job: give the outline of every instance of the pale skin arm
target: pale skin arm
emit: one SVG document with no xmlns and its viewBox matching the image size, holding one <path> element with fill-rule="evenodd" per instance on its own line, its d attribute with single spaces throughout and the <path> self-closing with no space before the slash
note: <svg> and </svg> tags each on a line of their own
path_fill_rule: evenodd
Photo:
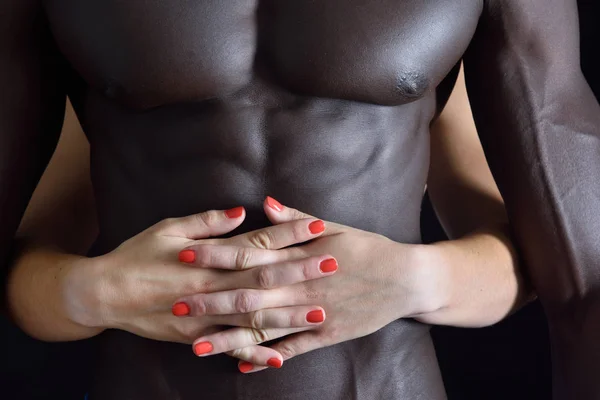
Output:
<svg viewBox="0 0 600 400">
<path fill-rule="evenodd" d="M 71 340 L 90 337 L 100 333 L 102 329 L 84 326 L 73 321 L 64 308 L 62 297 L 64 280 L 76 268 L 87 267 L 83 255 L 90 247 L 97 233 L 95 206 L 89 174 L 89 145 L 71 108 L 68 104 L 59 144 L 28 205 L 17 234 L 17 240 L 22 246 L 15 262 L 8 289 L 10 294 L 27 312 L 13 314 L 19 324 L 32 336 L 45 339 Z M 46 305 L 40 309 L 39 304 Z M 52 337 L 46 333 L 53 332 Z"/>
<path fill-rule="evenodd" d="M 534 294 L 524 282 L 515 250 L 508 233 L 508 222 L 503 201 L 486 161 L 473 120 L 466 90 L 462 68 L 456 86 L 444 111 L 431 128 L 431 162 L 428 183 L 428 191 L 435 210 L 450 240 L 431 245 L 430 249 L 439 253 L 435 257 L 446 278 L 441 280 L 440 293 L 445 293 L 443 304 L 438 310 L 418 318 L 425 322 L 433 324 L 473 327 L 489 325 L 498 322 L 533 298 Z"/>
</svg>

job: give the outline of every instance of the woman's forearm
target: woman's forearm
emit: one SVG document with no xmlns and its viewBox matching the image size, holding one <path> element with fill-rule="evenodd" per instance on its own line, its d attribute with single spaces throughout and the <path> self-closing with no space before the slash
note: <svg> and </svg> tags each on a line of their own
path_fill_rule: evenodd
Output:
<svg viewBox="0 0 600 400">
<path fill-rule="evenodd" d="M 439 298 L 437 311 L 416 317 L 420 321 L 432 324 L 466 327 L 480 327 L 494 324 L 536 297 L 520 273 L 517 255 L 509 239 L 507 228 L 503 226 L 476 232 L 456 240 L 445 241 L 425 246 L 426 258 L 437 275 L 437 289 Z"/>
<path fill-rule="evenodd" d="M 11 318 L 28 334 L 38 339 L 50 341 L 64 341 L 86 338 L 99 333 L 101 329 L 84 326 L 91 314 L 83 308 L 92 305 L 94 293 L 88 286 L 93 280 L 83 278 L 94 269 L 92 260 L 75 254 L 86 254 L 97 233 L 96 215 L 89 169 L 89 146 L 71 107 L 67 104 L 66 118 L 57 148 L 34 193 L 19 227 L 16 253 L 13 257 L 7 288 L 8 294 L 8 305 Z"/>
<path fill-rule="evenodd" d="M 85 257 L 67 254 L 57 249 L 46 247 L 24 247 L 17 255 L 8 282 L 8 305 L 10 316 L 19 327 L 32 337 L 46 341 L 68 341 L 88 338 L 99 334 L 104 329 L 94 326 L 91 309 L 96 301 L 94 270 L 95 266 Z"/>
</svg>

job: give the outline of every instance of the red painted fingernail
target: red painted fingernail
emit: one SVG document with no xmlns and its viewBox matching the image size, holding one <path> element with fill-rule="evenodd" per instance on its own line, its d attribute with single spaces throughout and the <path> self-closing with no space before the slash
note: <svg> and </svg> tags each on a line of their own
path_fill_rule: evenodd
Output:
<svg viewBox="0 0 600 400">
<path fill-rule="evenodd" d="M 325 229 L 325 225 L 323 221 L 322 220 L 318 220 L 309 224 L 309 229 L 312 234 L 317 234 L 322 233 Z"/>
<path fill-rule="evenodd" d="M 306 318 L 307 322 L 312 323 L 320 323 L 324 321 L 324 314 L 322 310 L 315 310 L 308 313 L 307 312 Z"/>
<path fill-rule="evenodd" d="M 238 364 L 238 368 L 240 372 L 245 373 L 249 372 L 250 371 L 254 368 L 253 364 L 248 362 L 242 362 Z"/>
<path fill-rule="evenodd" d="M 197 343 L 194 347 L 194 352 L 197 356 L 212 352 L 213 350 L 213 346 L 211 342 L 199 342 L 201 343 Z"/>
<path fill-rule="evenodd" d="M 195 261 L 196 257 L 195 251 L 191 250 L 182 250 L 179 254 L 179 261 L 181 262 L 188 263 L 192 263 Z"/>
<path fill-rule="evenodd" d="M 282 362 L 280 359 L 276 358 L 271 358 L 267 361 L 267 365 L 274 368 L 281 368 L 282 366 Z"/>
<path fill-rule="evenodd" d="M 180 302 L 175 304 L 172 307 L 172 311 L 173 315 L 178 316 L 184 316 L 189 315 L 190 311 L 190 309 L 188 305 L 184 302 Z"/>
<path fill-rule="evenodd" d="M 338 267 L 338 263 L 335 259 L 331 258 L 332 259 L 327 259 L 322 261 L 319 265 L 319 268 L 322 273 L 329 273 L 337 271 Z"/>
<path fill-rule="evenodd" d="M 226 216 L 231 219 L 238 218 L 242 216 L 244 211 L 244 207 L 243 207 L 239 206 L 241 207 L 236 207 L 225 211 Z"/>
<path fill-rule="evenodd" d="M 283 205 L 279 202 L 273 198 L 269 196 L 267 196 L 266 201 L 267 201 L 267 205 L 274 210 L 279 212 L 283 211 Z"/>
</svg>

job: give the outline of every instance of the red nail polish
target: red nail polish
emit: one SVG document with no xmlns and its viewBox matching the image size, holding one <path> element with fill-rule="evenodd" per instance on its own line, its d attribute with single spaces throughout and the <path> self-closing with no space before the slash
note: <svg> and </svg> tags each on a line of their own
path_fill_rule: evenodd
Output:
<svg viewBox="0 0 600 400">
<path fill-rule="evenodd" d="M 283 211 L 283 205 L 279 202 L 273 198 L 269 196 L 267 196 L 266 201 L 268 206 L 274 210 L 279 212 Z"/>
<path fill-rule="evenodd" d="M 309 229 L 312 234 L 317 234 L 322 233 L 325 229 L 325 225 L 323 221 L 322 220 L 318 220 L 309 224 Z"/>
<path fill-rule="evenodd" d="M 332 259 L 327 259 L 322 261 L 319 265 L 319 268 L 322 273 L 329 273 L 337 271 L 338 267 L 338 263 L 335 259 L 331 258 Z"/>
<path fill-rule="evenodd" d="M 238 218 L 242 216 L 244 211 L 244 208 L 240 206 L 241 207 L 236 207 L 225 211 L 226 216 L 231 219 Z"/>
<path fill-rule="evenodd" d="M 240 372 L 245 373 L 249 372 L 250 371 L 254 368 L 253 364 L 252 364 L 248 362 L 242 362 L 238 364 L 238 368 Z"/>
<path fill-rule="evenodd" d="M 195 251 L 191 250 L 182 250 L 179 254 L 179 261 L 181 262 L 188 263 L 192 263 L 195 261 L 196 257 Z"/>
<path fill-rule="evenodd" d="M 271 358 L 267 361 L 267 365 L 268 365 L 273 368 L 281 368 L 282 366 L 282 362 L 280 359 L 276 358 Z"/>
<path fill-rule="evenodd" d="M 213 346 L 211 342 L 201 342 L 194 345 L 194 352 L 197 356 L 209 353 L 213 351 Z"/>
<path fill-rule="evenodd" d="M 178 316 L 184 316 L 189 315 L 190 311 L 190 309 L 188 305 L 184 302 L 180 302 L 175 304 L 172 307 L 172 311 L 173 315 Z"/>
<path fill-rule="evenodd" d="M 312 323 L 320 323 L 324 321 L 324 314 L 322 310 L 315 310 L 308 313 L 307 312 L 306 318 L 307 322 Z"/>
</svg>

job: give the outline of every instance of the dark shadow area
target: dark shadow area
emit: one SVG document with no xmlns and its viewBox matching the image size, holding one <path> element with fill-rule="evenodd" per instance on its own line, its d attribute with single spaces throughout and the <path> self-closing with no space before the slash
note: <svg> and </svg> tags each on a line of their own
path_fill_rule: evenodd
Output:
<svg viewBox="0 0 600 400">
<path fill-rule="evenodd" d="M 582 69 L 587 80 L 595 94 L 596 98 L 600 100 L 600 56 L 598 53 L 600 49 L 600 2 L 597 0 L 578 0 L 580 18 L 581 38 L 581 59 Z"/>
<path fill-rule="evenodd" d="M 0 317 L 0 353 L 0 399 L 31 400 L 29 399 L 83 400 L 88 382 L 88 376 L 91 370 L 89 359 L 90 341 L 85 341 L 66 343 L 45 343 L 30 338 L 13 325 L 4 317 Z"/>
</svg>

